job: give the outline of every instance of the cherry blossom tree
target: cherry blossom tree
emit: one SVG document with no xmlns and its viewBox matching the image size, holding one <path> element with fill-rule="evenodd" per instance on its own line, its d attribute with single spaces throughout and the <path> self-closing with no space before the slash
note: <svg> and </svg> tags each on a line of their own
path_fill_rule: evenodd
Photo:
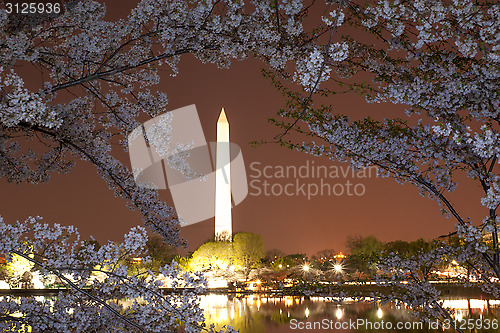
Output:
<svg viewBox="0 0 500 333">
<path fill-rule="evenodd" d="M 498 298 L 500 290 L 490 282 L 500 278 L 500 251 L 498 239 L 498 208 L 500 201 L 499 151 L 500 126 L 499 91 L 500 59 L 500 6 L 498 2 L 480 1 L 381 0 L 374 3 L 338 0 L 330 2 L 330 14 L 322 16 L 324 23 L 339 30 L 344 22 L 351 24 L 350 35 L 332 34 L 333 38 L 322 46 L 316 43 L 299 62 L 295 71 L 266 71 L 265 75 L 288 97 L 288 103 L 278 114 L 290 121 L 274 120 L 283 130 L 275 139 L 281 144 L 314 155 L 323 155 L 337 161 L 348 162 L 355 168 L 377 166 L 381 176 L 417 186 L 423 195 L 435 199 L 442 207 L 444 213 L 454 219 L 461 242 L 458 248 L 444 246 L 416 259 L 406 260 L 395 257 L 382 268 L 390 272 L 400 267 L 405 274 L 397 274 L 393 284 L 411 290 L 403 300 L 414 306 L 426 306 L 436 316 L 449 317 L 449 313 L 439 305 L 438 293 L 431 285 L 418 278 L 415 261 L 443 261 L 446 253 L 454 255 L 459 262 L 467 263 L 484 288 Z M 359 92 L 371 103 L 392 103 L 400 106 L 402 116 L 386 119 L 377 116 L 351 120 L 348 115 L 337 113 L 332 104 L 336 93 Z M 483 191 L 484 220 L 474 221 L 461 214 L 468 210 L 455 207 L 449 195 L 456 187 L 458 180 L 469 176 Z M 301 89 L 290 88 L 290 82 L 300 83 Z"/>
<path fill-rule="evenodd" d="M 267 74 L 289 98 L 288 106 L 278 114 L 292 119 L 289 123 L 280 122 L 284 132 L 276 139 L 281 143 L 315 155 L 326 155 L 333 159 L 350 162 L 355 168 L 377 165 L 383 175 L 418 186 L 424 194 L 436 199 L 457 222 L 465 246 L 455 251 L 462 261 L 469 261 L 488 287 L 492 277 L 500 277 L 496 211 L 500 198 L 498 167 L 498 44 L 500 12 L 497 4 L 485 2 L 412 0 L 403 2 L 382 1 L 376 5 L 363 5 L 345 0 L 320 2 L 328 8 L 308 32 L 303 24 L 315 1 L 305 4 L 297 0 L 265 1 L 207 0 L 203 1 L 159 0 L 141 0 L 128 17 L 112 23 L 104 19 L 106 7 L 93 0 L 69 2 L 63 15 L 37 17 L 0 13 L 0 177 L 14 183 L 47 183 L 52 173 L 68 173 L 77 161 L 91 163 L 116 196 L 127 199 L 129 207 L 141 213 L 144 225 L 162 236 L 167 244 L 175 246 L 184 244 L 179 237 L 179 222 L 172 207 L 161 201 L 156 190 L 137 186 L 127 164 L 113 156 L 112 143 L 118 143 L 126 152 L 128 135 L 144 121 L 167 111 L 167 94 L 150 89 L 161 79 L 157 70 L 167 68 L 175 77 L 180 56 L 191 54 L 201 61 L 228 67 L 232 61 L 255 57 L 267 64 Z M 147 277 L 126 277 L 126 265 L 119 260 L 126 253 L 143 253 L 147 236 L 142 226 L 128 232 L 122 245 L 109 244 L 97 249 L 80 240 L 74 228 L 43 224 L 37 217 L 13 224 L 0 223 L 1 252 L 20 256 L 33 262 L 38 267 L 59 277 L 72 290 L 49 304 L 26 298 L 19 304 L 8 298 L 1 300 L 3 328 L 11 328 L 19 321 L 46 332 L 79 330 L 74 322 L 85 325 L 85 331 L 135 331 L 156 332 L 174 329 L 180 325 L 187 331 L 198 331 L 203 320 L 194 294 L 164 295 L 158 292 L 159 281 L 151 274 Z M 350 121 L 346 115 L 336 114 L 331 106 L 318 106 L 314 101 L 338 93 L 333 84 L 364 93 L 371 102 L 390 102 L 407 106 L 406 118 Z M 464 173 L 478 182 L 485 192 L 482 202 L 487 212 L 485 221 L 470 221 L 460 215 L 446 195 L 455 188 L 458 173 Z M 183 275 L 174 264 L 161 269 L 163 276 L 199 291 L 205 283 L 200 276 Z M 414 291 L 413 305 L 440 305 L 429 285 L 405 284 Z M 373 45 L 339 33 L 345 21 L 364 28 L 377 41 Z M 36 90 L 25 88 L 23 77 L 28 65 L 44 73 L 44 83 Z M 82 288 L 93 272 L 101 272 L 105 278 L 91 292 Z M 127 305 L 111 301 L 123 296 L 132 299 L 140 294 L 146 302 L 134 301 Z M 306 135 L 307 141 L 296 143 L 286 135 L 294 131 Z M 357 83 L 357 73 L 368 73 L 374 84 Z M 411 273 L 411 263 L 400 260 L 396 263 Z M 288 83 L 298 83 L 301 88 L 292 92 Z M 444 316 L 449 315 L 444 308 L 433 306 Z M 490 233 L 491 242 L 485 242 L 482 233 Z M 35 257 L 28 256 L 27 243 Z"/>
<path fill-rule="evenodd" d="M 113 332 L 135 331 L 140 332 L 166 332 L 182 325 L 186 331 L 199 331 L 204 327 L 202 311 L 196 304 L 196 296 L 207 284 L 200 274 L 187 274 L 174 265 L 166 265 L 157 272 L 148 271 L 138 275 L 127 275 L 128 268 L 123 259 L 128 255 L 144 255 L 146 261 L 151 261 L 146 252 L 147 233 L 145 227 L 135 227 L 125 236 L 122 244 L 109 243 L 97 248 L 93 242 L 82 242 L 77 231 L 73 226 L 49 225 L 37 217 L 13 224 L 8 224 L 0 220 L 0 233 L 2 240 L 0 251 L 8 254 L 10 262 L 12 256 L 18 256 L 33 263 L 43 275 L 54 275 L 71 290 L 68 294 L 62 291 L 54 298 L 47 298 L 41 301 L 25 296 L 18 301 L 12 296 L 4 296 L 0 302 L 2 313 L 0 317 L 0 328 L 24 332 L 30 325 L 35 331 L 52 332 L 98 332 L 102 331 Z M 162 280 L 168 280 L 172 287 L 183 287 L 182 291 L 167 296 L 158 288 L 163 285 L 157 274 L 161 274 Z M 95 273 L 102 273 L 103 278 L 97 278 Z M 87 288 L 90 281 L 91 289 Z"/>
<path fill-rule="evenodd" d="M 222 68 L 230 66 L 231 61 L 254 57 L 261 59 L 272 69 L 281 70 L 290 61 L 301 59 L 324 32 L 329 30 L 326 25 L 305 33 L 302 23 L 308 9 L 298 0 L 266 1 L 257 0 L 245 5 L 243 1 L 223 0 L 146 0 L 140 1 L 127 17 L 114 22 L 105 20 L 106 6 L 94 0 L 70 1 L 61 15 L 22 15 L 0 10 L 0 176 L 12 183 L 46 183 L 54 173 L 68 173 L 77 162 L 91 163 L 116 196 L 126 199 L 130 208 L 141 212 L 144 226 L 163 237 L 164 242 L 172 246 L 178 246 L 184 243 L 179 237 L 179 222 L 172 207 L 159 199 L 157 190 L 137 186 L 127 162 L 115 157 L 117 143 L 127 152 L 127 137 L 141 123 L 166 111 L 168 102 L 166 93 L 152 89 L 160 80 L 159 69 L 167 69 L 173 77 L 178 73 L 177 65 L 181 56 L 191 54 L 204 63 L 213 63 Z M 11 261 L 14 254 L 30 261 L 45 274 L 53 274 L 69 288 L 68 293 L 60 293 L 56 299 L 39 302 L 32 297 L 22 298 L 20 302 L 11 297 L 2 297 L 0 327 L 5 330 L 18 329 L 20 325 L 29 325 L 35 330 L 46 332 L 133 332 L 166 332 L 182 327 L 186 332 L 199 331 L 203 326 L 203 317 L 195 295 L 203 289 L 205 282 L 201 276 L 183 274 L 174 264 L 165 266 L 158 271 L 174 286 L 190 287 L 192 292 L 164 295 L 159 289 L 161 282 L 153 272 L 127 277 L 127 265 L 121 259 L 127 255 L 145 255 L 146 233 L 143 227 L 132 228 L 122 244 L 107 244 L 97 249 L 92 243 L 80 240 L 75 227 L 45 224 L 37 217 L 21 222 L 0 222 L 0 251 Z M 43 74 L 43 83 L 36 89 L 26 88 L 24 78 L 33 75 L 33 68 Z M 83 289 L 90 279 L 94 282 L 92 290 Z M 133 301 L 116 302 L 124 297 Z M 61 221 L 67 226 L 72 221 Z"/>
</svg>

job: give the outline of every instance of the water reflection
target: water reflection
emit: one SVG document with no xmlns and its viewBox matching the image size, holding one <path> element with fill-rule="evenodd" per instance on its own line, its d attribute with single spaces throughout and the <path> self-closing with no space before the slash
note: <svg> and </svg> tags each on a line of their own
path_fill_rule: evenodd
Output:
<svg viewBox="0 0 500 333">
<path fill-rule="evenodd" d="M 259 294 L 246 295 L 236 294 L 211 294 L 200 297 L 200 304 L 203 309 L 207 324 L 215 324 L 216 328 L 220 329 L 224 326 L 231 326 L 243 333 L 277 333 L 297 331 L 316 332 L 324 332 L 328 331 L 345 332 L 455 332 L 452 328 L 444 330 L 436 326 L 432 327 L 426 323 L 419 327 L 412 324 L 417 323 L 412 315 L 412 309 L 404 306 L 364 302 L 358 303 L 349 300 L 339 303 L 329 298 L 319 297 L 289 296 L 278 296 Z M 470 330 L 465 326 L 464 332 L 500 332 L 500 324 L 498 320 L 500 313 L 500 300 L 471 299 L 453 298 L 443 298 L 443 306 L 454 310 L 453 320 L 467 324 L 473 319 L 476 330 Z M 49 307 L 53 301 L 52 297 L 34 296 L 38 302 L 48 302 Z M 337 325 L 358 321 L 365 321 L 365 325 L 355 327 Z M 397 323 L 408 325 L 397 330 Z M 119 300 L 123 305 L 134 300 Z M 22 297 L 12 297 L 16 301 L 20 301 Z M 485 328 L 486 319 L 489 320 L 489 327 Z M 492 325 L 492 320 L 496 320 L 497 325 Z"/>
<path fill-rule="evenodd" d="M 419 324 L 412 315 L 412 309 L 392 304 L 380 305 L 366 302 L 358 303 L 351 301 L 339 303 L 323 297 L 286 296 L 246 295 L 207 295 L 201 297 L 201 305 L 204 310 L 207 324 L 215 324 L 218 329 L 224 326 L 231 326 L 243 333 L 258 333 L 289 332 L 301 328 L 309 332 L 323 332 L 334 329 L 339 332 L 434 332 L 453 331 L 453 329 L 438 328 L 436 323 L 432 324 L 425 323 Z M 444 306 L 456 310 L 452 318 L 458 322 L 473 319 L 477 321 L 492 320 L 497 318 L 500 313 L 500 301 L 496 300 L 468 299 L 456 299 L 450 298 L 444 300 Z M 487 329 L 483 327 L 474 332 L 500 332 L 498 326 Z M 353 322 L 362 323 L 363 319 L 365 324 L 354 328 L 339 324 Z M 403 325 L 399 330 L 396 325 Z M 384 322 L 386 326 L 379 326 Z"/>
</svg>

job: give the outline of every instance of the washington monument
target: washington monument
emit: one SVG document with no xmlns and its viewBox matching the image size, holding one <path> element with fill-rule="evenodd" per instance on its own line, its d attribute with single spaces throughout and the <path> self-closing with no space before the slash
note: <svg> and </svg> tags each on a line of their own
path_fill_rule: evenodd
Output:
<svg viewBox="0 0 500 333">
<path fill-rule="evenodd" d="M 215 240 L 232 240 L 232 235 L 231 199 L 231 180 L 230 163 L 231 165 L 230 154 L 229 125 L 224 109 L 222 109 L 217 123 L 216 167 L 215 206 Z"/>
</svg>

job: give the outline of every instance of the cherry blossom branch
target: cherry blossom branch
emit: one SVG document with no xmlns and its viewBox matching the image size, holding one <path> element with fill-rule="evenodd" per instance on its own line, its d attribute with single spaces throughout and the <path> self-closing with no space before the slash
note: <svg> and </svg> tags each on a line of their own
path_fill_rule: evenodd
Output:
<svg viewBox="0 0 500 333">
<path fill-rule="evenodd" d="M 146 329 L 124 316 L 110 306 L 104 301 L 79 287 L 69 279 L 62 274 L 61 274 L 59 270 L 49 267 L 38 261 L 21 252 L 16 250 L 12 250 L 11 252 L 22 257 L 27 260 L 53 273 L 62 280 L 69 286 L 76 291 L 86 296 L 101 305 L 113 314 L 130 325 L 138 329 L 139 331 L 147 333 Z"/>
</svg>

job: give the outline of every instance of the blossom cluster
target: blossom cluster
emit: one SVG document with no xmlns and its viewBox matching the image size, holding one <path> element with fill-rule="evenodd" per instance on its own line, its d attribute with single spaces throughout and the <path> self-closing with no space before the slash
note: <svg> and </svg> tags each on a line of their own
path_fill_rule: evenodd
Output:
<svg viewBox="0 0 500 333">
<path fill-rule="evenodd" d="M 347 162 L 354 168 L 378 166 L 379 175 L 416 186 L 422 195 L 435 199 L 445 215 L 454 219 L 461 246 L 440 248 L 427 255 L 409 259 L 395 256 L 384 264 L 388 272 L 380 280 L 387 282 L 392 271 L 399 280 L 398 286 L 410 291 L 393 297 L 411 305 L 427 308 L 429 316 L 449 316 L 449 312 L 439 306 L 437 292 L 427 283 L 411 273 L 431 263 L 443 263 L 444 257 L 455 257 L 458 262 L 466 263 L 491 294 L 499 295 L 499 288 L 490 282 L 500 277 L 500 245 L 498 241 L 498 209 L 500 202 L 499 148 L 500 100 L 500 5 L 494 2 L 414 0 L 381 0 L 367 4 L 354 1 L 328 1 L 337 7 L 322 19 L 332 32 L 342 20 L 358 28 L 355 34 L 338 36 L 333 33 L 327 44 L 314 46 L 298 63 L 298 70 L 294 77 L 302 84 L 303 91 L 298 93 L 284 85 L 275 84 L 288 97 L 287 108 L 280 111 L 279 116 L 291 118 L 290 123 L 275 121 L 277 125 L 284 128 L 283 135 L 276 138 L 283 144 L 316 156 L 324 155 L 334 161 Z M 387 118 L 387 114 L 370 113 L 369 117 L 353 118 L 336 110 L 333 98 L 338 93 L 359 92 L 371 103 L 390 103 L 400 105 L 393 110 L 402 114 Z M 483 221 L 471 221 L 462 215 L 470 208 L 456 207 L 449 195 L 466 176 L 482 190 L 482 198 L 465 193 L 483 205 L 486 217 Z M 304 136 L 304 140 L 295 140 L 285 136 L 292 131 Z M 325 50 L 339 50 L 334 56 L 327 57 Z M 299 128 L 300 120 L 306 125 Z M 272 78 L 280 77 L 277 72 Z"/>
<path fill-rule="evenodd" d="M 127 258 L 138 256 L 148 260 L 146 242 L 148 238 L 146 230 L 140 226 L 132 228 L 125 236 L 122 244 L 110 242 L 99 247 L 93 242 L 81 240 L 79 233 L 73 226 L 51 225 L 44 223 L 40 217 L 30 217 L 26 221 L 7 224 L 0 218 L 0 253 L 8 253 L 7 260 L 12 260 L 12 254 L 22 256 L 35 264 L 34 268 L 43 276 L 53 276 L 69 289 L 67 293 L 60 292 L 58 297 L 40 300 L 36 297 L 23 297 L 21 302 L 16 302 L 14 297 L 7 296 L 0 299 L 0 311 L 13 319 L 1 321 L 0 326 L 3 330 L 12 330 L 22 323 L 31 326 L 33 330 L 47 332 L 64 332 L 68 331 L 83 332 L 95 331 L 120 332 L 162 332 L 174 330 L 180 325 L 188 332 L 199 332 L 204 325 L 204 319 L 197 295 L 205 289 L 206 281 L 200 274 L 189 274 L 180 269 L 177 264 L 166 265 L 157 272 L 148 271 L 139 275 L 130 275 Z M 159 274 L 174 287 L 184 287 L 177 293 L 165 293 L 159 288 L 164 285 L 158 278 Z M 117 302 L 123 299 L 134 300 L 130 302 Z"/>
</svg>

